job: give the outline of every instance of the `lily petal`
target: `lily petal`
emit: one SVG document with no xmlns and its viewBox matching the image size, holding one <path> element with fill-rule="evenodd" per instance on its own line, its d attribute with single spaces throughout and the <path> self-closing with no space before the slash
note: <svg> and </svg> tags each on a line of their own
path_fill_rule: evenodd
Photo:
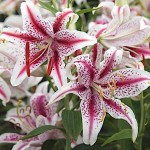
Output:
<svg viewBox="0 0 150 150">
<path fill-rule="evenodd" d="M 86 46 L 93 45 L 97 42 L 96 38 L 92 36 L 90 36 L 87 34 L 83 32 L 72 30 L 62 30 L 60 31 L 55 34 L 54 41 L 52 44 L 52 49 L 56 50 L 61 54 L 59 55 L 63 55 L 67 56 L 71 54 L 77 50 L 82 48 Z"/>
<path fill-rule="evenodd" d="M 36 40 L 38 39 L 28 34 L 24 31 L 22 31 L 18 28 L 12 28 L 8 27 L 10 28 L 4 28 L 2 32 L 1 38 L 7 39 L 8 41 L 12 42 L 16 45 L 24 48 L 27 41 L 30 41 L 30 44 L 36 42 L 34 41 L 38 41 Z"/>
<path fill-rule="evenodd" d="M 115 47 L 111 47 L 110 49 L 106 51 L 104 55 L 104 59 L 100 64 L 100 73 L 99 71 L 100 77 L 101 79 L 105 77 L 107 74 L 111 73 L 113 69 L 115 69 L 117 65 L 119 65 L 122 59 L 123 51 L 122 49 L 117 50 Z"/>
<path fill-rule="evenodd" d="M 58 101 L 66 96 L 67 94 L 72 93 L 77 95 L 81 97 L 81 98 L 86 97 L 86 92 L 87 94 L 89 90 L 88 89 L 87 90 L 85 86 L 78 83 L 70 82 L 60 88 L 57 92 L 54 93 L 50 99 L 49 103 L 47 104 L 49 105 Z"/>
<path fill-rule="evenodd" d="M 27 77 L 26 68 L 25 54 L 23 52 L 22 56 L 20 56 L 15 65 L 12 75 L 11 80 L 11 84 L 14 86 L 16 86 L 22 83 L 23 80 Z M 36 49 L 34 50 L 30 56 L 29 60 L 30 64 L 30 72 L 33 72 L 35 70 L 47 60 L 48 52 L 48 50 L 47 49 L 39 51 L 38 52 L 38 49 L 36 53 Z"/>
<path fill-rule="evenodd" d="M 43 94 L 37 93 L 33 95 L 30 100 L 31 102 L 31 106 L 32 106 L 35 117 L 38 117 L 40 115 L 48 119 L 49 121 L 50 123 L 51 121 L 51 114 L 52 116 L 50 108 L 45 106 L 49 103 L 48 102 L 47 97 Z"/>
<path fill-rule="evenodd" d="M 127 97 L 136 96 L 142 92 L 143 90 L 147 89 L 150 85 L 150 74 L 149 72 L 138 69 L 126 68 L 128 69 L 123 69 L 116 71 L 109 75 L 104 79 L 100 81 L 102 86 L 103 86 L 104 83 L 105 85 L 109 82 L 110 84 L 116 83 L 115 84 L 116 88 L 114 90 L 114 96 L 117 98 L 122 98 Z M 112 79 L 114 82 L 112 83 Z M 111 92 L 110 88 L 109 91 L 110 92 Z"/>
<path fill-rule="evenodd" d="M 136 140 L 138 132 L 138 127 L 136 119 L 134 114 L 132 110 L 126 105 L 119 100 L 117 99 L 104 99 L 105 107 L 106 105 L 106 110 L 110 115 L 116 119 L 123 119 L 125 120 L 131 125 L 132 129 L 132 138 L 133 142 Z"/>
<path fill-rule="evenodd" d="M 5 81 L 0 77 L 0 99 L 1 99 L 4 106 L 6 106 L 6 103 L 10 100 L 11 92 L 10 88 L 9 87 Z"/>
<path fill-rule="evenodd" d="M 29 34 L 38 39 L 43 39 L 49 36 L 52 37 L 53 37 L 53 32 L 52 25 L 46 20 L 42 19 L 42 17 L 39 10 L 36 7 L 31 1 L 26 1 L 21 4 L 21 9 L 23 21 L 23 29 Z"/>
<path fill-rule="evenodd" d="M 56 51 L 54 51 L 53 60 L 53 66 L 51 74 L 54 80 L 57 87 L 59 88 L 67 83 L 67 77 L 65 68 L 65 64 L 63 60 L 64 58 L 65 57 L 60 57 L 59 53 Z"/>
<path fill-rule="evenodd" d="M 91 94 L 91 92 L 89 92 L 87 97 L 85 98 L 87 99 L 82 99 L 81 104 L 80 103 L 82 117 L 83 127 L 83 141 L 85 144 L 89 144 L 92 145 L 96 142 L 98 134 L 100 131 L 103 124 L 103 123 L 106 113 L 104 104 L 102 100 L 100 100 L 100 97 L 98 93 L 96 94 Z"/>
<path fill-rule="evenodd" d="M 16 133 L 5 133 L 1 135 L 0 136 L 0 143 L 17 143 L 18 141 L 18 140 L 23 136 Z"/>
<path fill-rule="evenodd" d="M 70 17 L 72 19 L 71 22 L 74 23 L 77 21 L 78 17 L 79 16 L 74 13 L 73 12 L 71 9 L 65 9 L 61 12 L 57 12 L 56 14 L 56 18 L 53 24 L 54 33 L 58 32 L 59 31 L 67 29 L 66 28 L 67 22 L 68 24 Z"/>
<path fill-rule="evenodd" d="M 94 67 L 91 60 L 90 55 L 86 54 L 88 55 L 81 55 L 74 58 L 71 62 L 71 64 L 76 66 L 77 70 L 79 83 L 83 84 L 84 86 L 89 87 L 89 86 L 93 80 L 94 78 L 94 74 L 95 72 Z"/>
<path fill-rule="evenodd" d="M 150 58 L 150 49 L 147 47 L 126 47 L 131 50 L 130 55 L 131 53 L 131 56 L 135 57 L 141 60 L 142 60 L 143 56 L 145 56 L 143 57 L 147 59 Z"/>
</svg>

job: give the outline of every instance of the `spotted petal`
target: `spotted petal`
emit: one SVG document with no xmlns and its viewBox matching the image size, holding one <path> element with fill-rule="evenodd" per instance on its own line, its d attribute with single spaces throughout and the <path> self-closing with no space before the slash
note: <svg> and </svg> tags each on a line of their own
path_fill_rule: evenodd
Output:
<svg viewBox="0 0 150 150">
<path fill-rule="evenodd" d="M 96 142 L 98 134 L 100 131 L 103 124 L 103 123 L 106 113 L 104 104 L 102 100 L 100 100 L 100 97 L 98 93 L 97 94 L 89 92 L 87 97 L 85 98 L 87 99 L 82 99 L 81 104 L 80 104 L 82 116 L 83 128 L 83 141 L 85 144 L 89 144 L 92 145 Z"/>
<path fill-rule="evenodd" d="M 87 34 L 86 33 L 74 30 L 62 30 L 60 31 L 55 34 L 54 41 L 52 44 L 52 49 L 56 50 L 61 54 L 59 55 L 63 55 L 67 56 L 71 54 L 77 50 L 83 48 L 83 47 L 95 44 L 97 41 L 95 37 L 91 36 L 90 36 Z"/>
<path fill-rule="evenodd" d="M 127 33 L 124 30 L 125 27 L 119 26 L 121 27 L 117 29 L 120 30 L 119 29 L 121 30 L 119 31 L 118 30 L 118 35 L 116 34 L 117 30 L 115 31 L 114 32 L 114 35 L 111 36 L 111 35 L 103 39 L 101 42 L 108 47 L 115 46 L 115 47 L 122 46 L 131 46 L 143 44 L 148 39 L 150 35 L 150 27 L 145 25 L 145 27 L 140 26 L 142 27 L 141 28 L 135 31 L 135 30 L 132 30 L 129 35 L 129 33 L 125 35 L 121 36 L 119 35 L 123 34 Z M 129 27 L 128 24 L 124 24 L 126 25 L 126 26 L 127 31 Z M 122 31 L 123 29 L 123 33 L 121 33 Z M 132 26 L 134 26 L 133 24 Z M 136 29 L 136 27 L 134 28 Z"/>
<path fill-rule="evenodd" d="M 52 60 L 53 58 L 53 65 L 52 72 L 51 74 L 54 80 L 57 87 L 59 88 L 67 83 L 67 79 L 66 72 L 65 68 L 64 57 L 61 57 L 57 51 L 54 51 L 54 54 Z"/>
<path fill-rule="evenodd" d="M 117 99 L 104 99 L 104 103 L 105 103 L 106 110 L 110 115 L 116 119 L 123 119 L 125 120 L 131 125 L 132 129 L 132 138 L 133 142 L 136 140 L 138 132 L 138 127 L 137 122 L 135 118 L 135 116 L 132 110 L 126 105 L 119 100 Z"/>
<path fill-rule="evenodd" d="M 1 135 L 0 136 L 0 143 L 17 143 L 18 141 L 18 140 L 23 136 L 16 133 L 5 133 Z"/>
<path fill-rule="evenodd" d="M 30 102 L 31 100 L 31 106 L 32 106 L 35 117 L 37 117 L 41 115 L 42 116 L 48 119 L 49 122 L 51 122 L 51 117 L 52 113 L 49 107 L 46 107 L 47 103 L 48 105 L 48 100 L 46 96 L 44 94 L 38 93 L 36 94 L 35 94 L 31 97 Z"/>
<path fill-rule="evenodd" d="M 15 65 L 11 79 L 11 84 L 14 86 L 16 86 L 22 83 L 22 81 L 27 77 L 26 66 L 26 62 L 25 55 L 23 52 L 22 56 L 20 56 Z M 33 72 L 35 70 L 47 60 L 48 53 L 47 49 L 39 51 L 38 52 L 36 48 L 35 51 L 33 51 L 29 59 L 30 64 L 29 68 L 30 66 L 30 72 Z"/>
<path fill-rule="evenodd" d="M 86 54 L 88 55 L 81 55 L 77 57 L 74 58 L 71 62 L 71 65 L 69 63 L 68 65 L 71 67 L 72 64 L 73 65 L 75 65 L 77 69 L 78 77 L 77 77 L 79 82 L 81 83 L 79 84 L 82 84 L 87 87 L 89 87 L 89 86 L 93 80 L 94 78 L 95 71 L 91 60 L 90 55 Z M 71 73 L 71 69 L 70 67 L 70 71 Z M 67 68 L 68 70 L 68 67 Z M 67 73 L 68 75 L 68 72 Z"/>
<path fill-rule="evenodd" d="M 108 74 L 112 72 L 112 70 L 116 68 L 117 66 L 118 65 L 119 65 L 122 59 L 123 50 L 121 49 L 118 50 L 114 47 L 111 48 L 105 52 L 104 56 L 104 60 L 100 63 L 100 70 L 99 74 L 101 79 L 103 78 Z"/>
<path fill-rule="evenodd" d="M 50 99 L 49 104 L 55 103 L 56 102 L 60 100 L 66 96 L 67 94 L 72 93 L 77 95 L 81 97 L 81 98 L 86 97 L 86 95 L 88 92 L 89 91 L 85 86 L 78 83 L 77 83 L 72 82 L 68 83 L 60 88 L 57 92 L 54 93 Z"/>
<path fill-rule="evenodd" d="M 65 9 L 61 12 L 57 12 L 56 14 L 56 18 L 53 24 L 54 33 L 59 32 L 57 31 L 65 30 L 68 22 L 69 22 L 69 18 L 72 18 L 71 23 L 77 22 L 76 21 L 78 18 L 78 16 L 74 13 L 73 12 L 71 9 Z"/>
<path fill-rule="evenodd" d="M 42 17 L 39 10 L 36 7 L 31 1 L 26 1 L 21 4 L 21 9 L 23 21 L 23 29 L 30 35 L 31 35 L 36 38 L 43 39 L 47 37 L 53 37 L 53 30 L 51 25 L 49 21 L 42 19 Z"/>
<path fill-rule="evenodd" d="M 16 45 L 21 47 L 23 49 L 20 49 L 20 51 L 22 50 L 23 52 L 25 45 L 25 43 L 28 41 L 30 41 L 30 44 L 36 43 L 34 42 L 37 41 L 37 38 L 34 37 L 26 33 L 26 31 L 22 31 L 18 28 L 14 28 L 8 27 L 10 28 L 4 28 L 2 32 L 1 38 L 7 39 L 8 41 L 12 42 Z"/>
<path fill-rule="evenodd" d="M 108 86 L 108 82 L 114 86 L 116 86 L 114 92 L 114 96 L 118 98 L 122 98 L 127 97 L 136 96 L 142 92 L 143 90 L 147 89 L 150 85 L 150 74 L 149 72 L 137 69 L 127 68 L 128 69 L 123 69 L 116 71 L 109 75 L 104 79 L 100 81 L 102 86 Z M 111 92 L 110 88 L 108 91 L 111 93 Z"/>
</svg>

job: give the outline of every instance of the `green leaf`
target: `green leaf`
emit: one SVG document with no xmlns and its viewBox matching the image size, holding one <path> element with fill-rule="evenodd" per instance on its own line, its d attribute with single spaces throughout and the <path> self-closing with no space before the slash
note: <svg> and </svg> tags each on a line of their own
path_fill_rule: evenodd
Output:
<svg viewBox="0 0 150 150">
<path fill-rule="evenodd" d="M 70 135 L 76 140 L 77 140 L 77 138 L 82 130 L 82 122 L 81 113 L 78 111 L 64 110 L 62 114 L 62 118 L 63 124 L 66 130 L 69 134 Z"/>
<path fill-rule="evenodd" d="M 41 150 L 48 150 L 49 148 L 50 146 L 52 150 L 56 142 L 56 140 L 48 140 L 44 142 L 42 146 Z"/>
<path fill-rule="evenodd" d="M 86 13 L 99 9 L 101 7 L 97 7 L 93 8 L 83 9 L 76 12 L 76 14 L 80 15 Z"/>
<path fill-rule="evenodd" d="M 83 144 L 78 145 L 71 150 L 114 150 L 115 149 L 116 150 L 117 149 L 115 145 L 108 145 L 104 147 L 101 147 L 100 143 L 95 143 L 95 144 L 91 146 Z"/>
<path fill-rule="evenodd" d="M 113 135 L 105 141 L 102 145 L 103 146 L 114 141 L 123 139 L 127 139 L 132 138 L 132 130 L 130 129 L 125 129 Z"/>
<path fill-rule="evenodd" d="M 48 10 L 54 14 L 54 15 L 59 11 L 54 8 L 55 7 L 50 6 L 52 5 L 48 3 L 44 3 L 42 0 L 38 0 L 39 4 L 44 8 Z"/>
<path fill-rule="evenodd" d="M 54 126 L 48 125 L 44 125 L 46 126 L 42 126 L 37 128 L 33 130 L 25 136 L 19 139 L 23 140 L 31 138 L 39 135 L 47 131 L 54 129 L 58 129 L 62 131 L 64 134 L 64 130 L 61 128 L 59 128 Z"/>
</svg>

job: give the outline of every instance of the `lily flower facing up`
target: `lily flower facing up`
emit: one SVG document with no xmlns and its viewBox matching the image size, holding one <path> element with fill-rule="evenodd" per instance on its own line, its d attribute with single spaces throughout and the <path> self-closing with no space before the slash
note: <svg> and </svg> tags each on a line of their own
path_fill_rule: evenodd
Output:
<svg viewBox="0 0 150 150">
<path fill-rule="evenodd" d="M 66 29 L 67 24 L 70 18 L 72 23 L 76 16 L 71 9 L 66 9 L 62 12 L 58 12 L 54 21 L 52 22 L 48 19 L 43 19 L 39 11 L 31 1 L 26 1 L 21 4 L 21 9 L 23 21 L 23 31 L 17 28 L 4 28 L 2 33 L 2 37 L 7 39 L 17 45 L 21 47 L 21 48 L 26 50 L 22 50 L 22 54 L 18 60 L 14 68 L 11 80 L 12 85 L 16 86 L 20 84 L 27 76 L 30 76 L 30 73 L 37 69 L 40 66 L 48 59 L 48 69 L 47 74 L 50 75 L 51 71 L 55 81 L 58 86 L 62 86 L 66 82 L 64 66 L 65 65 L 63 61 L 64 57 L 69 55 L 75 51 L 86 46 L 96 44 L 96 38 L 85 33 L 79 31 Z"/>
<path fill-rule="evenodd" d="M 121 49 L 117 50 L 116 48 L 111 48 L 105 52 L 104 56 L 104 60 L 99 63 L 93 63 L 92 59 L 89 54 L 79 56 L 73 59 L 71 63 L 67 65 L 67 74 L 70 80 L 75 80 L 61 87 L 51 98 L 49 102 L 49 105 L 63 98 L 66 94 L 73 93 L 77 95 L 81 98 L 80 108 L 81 108 L 83 127 L 83 139 L 84 143 L 92 145 L 95 143 L 99 132 L 101 129 L 105 117 L 107 112 L 113 117 L 117 119 L 123 119 L 127 121 L 131 125 L 132 129 L 132 138 L 134 142 L 137 136 L 138 130 L 137 122 L 134 115 L 132 110 L 118 99 L 116 98 L 121 98 L 135 96 L 137 95 L 147 88 L 150 84 L 150 73 L 141 70 L 130 68 L 120 69 L 122 70 L 116 70 L 122 59 L 122 55 L 123 51 Z M 78 76 L 76 77 L 71 74 L 71 70 L 72 66 L 76 66 Z M 95 59 L 99 59 L 98 57 Z M 97 60 L 94 62 L 98 62 Z M 112 71 L 115 69 L 116 71 Z M 75 81 L 78 80 L 78 82 Z"/>
</svg>

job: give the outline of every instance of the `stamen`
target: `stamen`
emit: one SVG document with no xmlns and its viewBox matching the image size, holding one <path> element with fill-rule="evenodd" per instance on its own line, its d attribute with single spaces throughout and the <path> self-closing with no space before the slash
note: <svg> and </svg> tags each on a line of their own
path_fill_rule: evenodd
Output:
<svg viewBox="0 0 150 150">
<path fill-rule="evenodd" d="M 116 88 L 116 83 L 113 78 L 112 81 L 113 86 L 109 83 L 111 82 L 107 82 L 108 86 L 111 91 L 112 95 L 111 96 L 115 95 L 114 94 L 114 90 L 115 91 L 117 87 Z"/>
<path fill-rule="evenodd" d="M 29 106 L 26 106 L 26 112 L 27 110 L 30 116 L 31 113 L 31 106 L 27 105 Z"/>
<path fill-rule="evenodd" d="M 16 111 L 18 117 L 21 122 L 24 123 L 21 117 L 20 116 L 19 112 L 19 108 L 22 102 L 22 100 L 19 100 L 18 103 Z"/>
<path fill-rule="evenodd" d="M 53 64 L 53 58 L 49 58 L 51 59 L 48 61 L 48 63 L 47 76 L 50 76 L 52 70 Z"/>
<path fill-rule="evenodd" d="M 26 42 L 25 52 L 26 54 L 25 53 L 26 59 L 26 71 L 29 78 L 30 76 L 30 64 L 29 60 L 30 56 L 30 49 L 29 42 Z"/>
<path fill-rule="evenodd" d="M 119 76 L 120 76 L 123 82 L 125 80 L 124 75 L 120 73 L 115 74 Z"/>
<path fill-rule="evenodd" d="M 24 113 L 24 109 L 22 107 L 20 110 L 20 113 Z"/>
<path fill-rule="evenodd" d="M 103 92 L 101 87 L 99 87 L 100 91 L 99 89 L 100 97 L 102 100 L 103 98 Z"/>
<path fill-rule="evenodd" d="M 100 122 L 103 122 L 106 114 L 106 108 L 104 106 L 103 110 L 103 114 L 100 120 Z"/>
<path fill-rule="evenodd" d="M 147 63 L 144 55 L 142 53 L 142 62 L 145 67 L 147 66 Z"/>
</svg>

